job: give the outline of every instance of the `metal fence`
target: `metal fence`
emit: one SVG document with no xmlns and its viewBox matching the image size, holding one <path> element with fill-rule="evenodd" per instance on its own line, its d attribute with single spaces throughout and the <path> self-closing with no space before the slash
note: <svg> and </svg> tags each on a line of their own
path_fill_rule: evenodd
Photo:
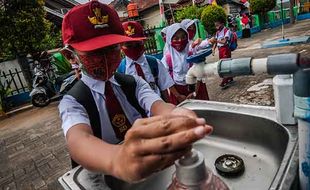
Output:
<svg viewBox="0 0 310 190">
<path fill-rule="evenodd" d="M 12 71 L 13 70 L 7 70 L 5 73 L 4 71 L 0 72 L 0 81 L 3 86 L 4 84 L 4 87 L 8 87 L 10 89 L 10 93 L 9 96 L 16 95 L 21 93 L 28 92 L 29 90 L 25 81 L 22 71 L 16 68 Z"/>
<path fill-rule="evenodd" d="M 157 54 L 161 52 L 157 46 L 156 38 L 155 35 L 156 37 L 156 32 L 157 30 L 161 30 L 161 28 L 151 27 L 152 28 L 147 28 L 144 30 L 144 34 L 146 37 L 147 38 L 145 42 L 145 53 L 148 54 Z"/>
</svg>

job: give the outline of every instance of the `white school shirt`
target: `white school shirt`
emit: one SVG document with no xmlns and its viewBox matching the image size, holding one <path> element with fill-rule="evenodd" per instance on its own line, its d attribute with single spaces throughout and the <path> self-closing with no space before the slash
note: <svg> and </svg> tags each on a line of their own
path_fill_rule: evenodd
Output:
<svg viewBox="0 0 310 190">
<path fill-rule="evenodd" d="M 144 74 L 146 82 L 150 84 L 152 83 L 155 84 L 155 80 L 150 67 L 144 54 L 138 58 L 136 62 L 130 58 L 126 56 L 125 61 L 126 59 L 126 67 L 125 74 L 133 75 L 137 75 L 136 69 L 134 63 L 138 63 L 140 66 Z M 163 91 L 169 88 L 174 85 L 174 82 L 167 70 L 163 64 L 160 60 L 156 59 L 158 64 L 158 85 L 159 86 L 155 85 L 155 89 L 152 89 L 159 95 L 160 95 L 160 91 Z"/>
<path fill-rule="evenodd" d="M 102 139 L 108 143 L 115 144 L 121 142 L 117 139 L 110 121 L 105 102 L 105 81 L 96 80 L 82 73 L 82 77 L 81 79 L 90 89 L 98 109 L 100 119 Z M 78 124 L 86 124 L 90 127 L 89 117 L 85 108 L 79 103 L 70 95 L 65 95 L 61 101 L 58 108 L 59 108 L 60 116 L 62 120 L 62 126 L 65 136 L 70 128 Z M 140 106 L 145 110 L 147 115 L 151 117 L 151 107 L 154 102 L 162 99 L 149 87 L 149 85 L 140 77 L 134 76 L 137 84 L 136 91 L 136 97 L 138 101 Z M 130 123 L 133 124 L 135 120 L 141 118 L 140 113 L 127 101 L 126 97 L 121 88 L 119 84 L 115 80 L 113 76 L 109 81 L 111 82 L 113 90 L 122 108 Z"/>
<path fill-rule="evenodd" d="M 229 38 L 227 39 L 230 40 L 231 32 L 228 28 L 224 27 L 223 28 L 220 32 L 219 32 L 215 35 L 217 36 L 215 36 L 217 40 L 221 40 L 225 38 Z M 226 45 L 225 44 L 217 43 L 217 47 L 221 47 Z M 226 33 L 224 32 L 225 28 L 227 29 Z"/>
</svg>

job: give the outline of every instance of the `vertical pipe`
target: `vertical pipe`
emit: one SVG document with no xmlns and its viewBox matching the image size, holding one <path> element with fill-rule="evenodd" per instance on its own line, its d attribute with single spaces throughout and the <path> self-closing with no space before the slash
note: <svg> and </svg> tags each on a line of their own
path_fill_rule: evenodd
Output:
<svg viewBox="0 0 310 190">
<path fill-rule="evenodd" d="M 294 102 L 295 104 L 294 115 L 298 120 L 298 128 L 299 150 L 299 177 L 301 190 L 310 190 L 310 70 L 305 70 L 299 69 L 294 75 Z"/>
<path fill-rule="evenodd" d="M 281 12 L 282 26 L 282 38 L 284 41 L 284 21 L 283 8 L 283 0 L 281 0 Z"/>
</svg>

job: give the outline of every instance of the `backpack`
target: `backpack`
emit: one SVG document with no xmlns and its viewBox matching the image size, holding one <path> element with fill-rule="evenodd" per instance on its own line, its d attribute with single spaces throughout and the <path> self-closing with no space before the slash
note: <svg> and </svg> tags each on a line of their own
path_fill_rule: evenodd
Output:
<svg viewBox="0 0 310 190">
<path fill-rule="evenodd" d="M 229 45 L 230 50 L 233 51 L 237 49 L 238 45 L 237 40 L 238 38 L 236 32 L 232 32 L 231 35 L 231 39 Z"/>
<path fill-rule="evenodd" d="M 145 55 L 147 61 L 151 70 L 151 72 L 155 80 L 156 85 L 159 86 L 158 83 L 158 76 L 159 72 L 157 59 L 154 57 L 149 55 Z M 125 74 L 126 70 L 126 60 L 127 59 L 123 58 L 117 70 L 118 74 L 119 73 Z"/>
<path fill-rule="evenodd" d="M 236 32 L 231 32 L 230 39 L 227 44 L 230 50 L 233 51 L 237 49 L 238 45 L 237 40 L 238 38 Z M 225 27 L 224 30 L 224 36 L 226 33 L 229 29 Z M 217 32 L 216 35 L 217 38 L 219 32 Z"/>
</svg>

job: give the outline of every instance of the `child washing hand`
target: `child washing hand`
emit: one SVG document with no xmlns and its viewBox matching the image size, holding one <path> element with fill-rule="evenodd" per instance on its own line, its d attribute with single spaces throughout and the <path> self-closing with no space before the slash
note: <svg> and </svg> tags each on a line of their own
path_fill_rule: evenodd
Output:
<svg viewBox="0 0 310 190">
<path fill-rule="evenodd" d="M 193 54 L 195 54 L 199 51 L 203 49 L 204 49 L 208 48 L 212 46 L 216 43 L 216 39 L 213 37 L 211 38 L 207 38 L 204 40 L 203 40 L 199 38 L 194 41 L 191 46 L 192 46 L 193 52 Z M 212 49 L 212 55 L 214 55 L 215 48 L 213 46 Z"/>
</svg>

